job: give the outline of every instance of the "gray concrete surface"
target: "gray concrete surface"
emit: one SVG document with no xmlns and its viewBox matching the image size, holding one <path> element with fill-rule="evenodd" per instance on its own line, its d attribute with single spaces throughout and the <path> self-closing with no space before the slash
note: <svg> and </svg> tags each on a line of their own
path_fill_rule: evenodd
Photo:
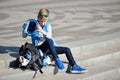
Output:
<svg viewBox="0 0 120 80">
<path fill-rule="evenodd" d="M 109 61 L 110 59 L 116 57 L 114 58 L 120 59 L 119 47 L 117 44 L 119 45 L 120 39 L 120 0 L 23 0 L 25 1 L 17 0 L 0 0 L 0 64 L 3 64 L 2 67 L 6 67 L 6 64 L 8 67 L 9 61 L 10 61 L 17 57 L 17 54 L 20 46 L 26 42 L 31 42 L 30 37 L 24 38 L 22 38 L 21 33 L 21 27 L 26 20 L 30 18 L 32 18 L 36 19 L 37 15 L 38 12 L 40 8 L 47 8 L 51 11 L 50 12 L 49 22 L 51 22 L 53 30 L 53 36 L 58 43 L 60 45 L 69 46 L 72 50 L 72 51 L 75 56 L 76 59 L 80 64 L 83 57 L 78 56 L 75 54 L 81 54 L 85 55 L 85 52 L 88 51 L 86 54 L 90 55 L 89 50 L 91 53 L 98 50 L 96 48 L 107 47 L 107 52 L 103 48 L 103 53 L 104 55 L 104 51 L 106 52 L 106 56 L 101 57 L 100 53 L 98 58 L 98 55 L 97 57 L 92 59 L 92 58 L 95 54 L 94 52 L 92 56 L 86 57 L 86 61 L 90 62 L 83 65 L 91 65 L 93 60 L 102 60 L 102 58 Z M 86 77 L 82 80 L 93 80 L 98 77 L 102 79 L 109 80 L 110 78 L 109 79 L 101 77 L 102 73 L 101 74 L 98 72 L 99 74 L 95 76 Z M 113 72 L 120 72 L 120 69 L 112 68 L 114 69 L 109 72 L 105 73 L 106 75 Z M 108 55 L 110 54 L 108 47 L 110 45 L 112 46 L 112 44 L 116 44 L 116 47 L 113 46 L 115 48 L 110 48 L 111 54 L 112 55 Z M 68 76 L 68 74 L 65 74 L 67 75 L 61 73 L 58 77 L 57 75 L 56 78 L 58 80 L 62 76 Z M 120 80 L 120 76 L 116 76 L 116 79 Z M 75 74 L 70 77 L 75 77 Z M 51 76 L 51 80 L 54 77 L 54 76 Z M 114 51 L 118 50 L 118 52 L 117 53 Z M 17 76 L 21 76 L 18 73 Z M 47 80 L 50 78 L 48 76 Z M 110 80 L 114 80 L 115 78 L 114 78 Z M 91 58 L 91 60 L 88 59 Z M 96 69 L 98 69 L 97 66 Z M 98 53 L 100 52 L 99 50 Z M 87 73 L 90 74 L 92 73 Z M 30 75 L 32 74 L 27 74 Z M 15 78 L 17 77 L 12 77 Z M 78 80 L 80 79 L 75 79 Z"/>
<path fill-rule="evenodd" d="M 93 0 L 74 0 L 76 1 L 70 0 L 65 0 L 61 1 L 55 0 L 44 0 L 46 1 L 38 0 L 34 0 L 36 1 L 30 0 L 21 1 L 19 0 L 6 0 L 0 2 L 0 42 L 1 46 L 9 45 L 10 46 L 19 46 L 26 41 L 31 40 L 27 39 L 23 39 L 21 36 L 21 27 L 24 22 L 28 19 L 30 18 L 34 18 L 36 19 L 37 14 L 40 8 L 46 8 L 50 9 L 50 19 L 49 21 L 51 22 L 53 29 L 53 35 L 57 42 L 60 44 L 68 43 L 72 41 L 74 42 L 74 41 L 90 39 L 94 39 L 96 37 L 103 36 L 109 34 L 116 33 L 114 32 L 119 32 L 120 26 L 119 28 L 120 23 L 120 19 L 119 15 L 120 15 L 119 9 L 120 11 L 120 7 L 119 5 L 120 1 L 118 0 L 100 0 L 102 1 L 97 0 L 91 1 Z"/>
</svg>

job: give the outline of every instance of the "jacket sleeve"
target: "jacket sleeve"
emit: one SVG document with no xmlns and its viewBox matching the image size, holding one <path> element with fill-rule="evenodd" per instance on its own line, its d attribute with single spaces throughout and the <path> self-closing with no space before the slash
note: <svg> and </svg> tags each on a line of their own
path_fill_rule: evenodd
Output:
<svg viewBox="0 0 120 80">
<path fill-rule="evenodd" d="M 58 45 L 52 36 L 52 28 L 50 24 L 49 24 L 47 28 L 47 36 L 45 37 L 52 39 L 55 47 L 56 46 Z"/>
<path fill-rule="evenodd" d="M 49 24 L 47 28 L 47 36 L 45 37 L 52 38 L 52 28 L 50 24 Z"/>
</svg>

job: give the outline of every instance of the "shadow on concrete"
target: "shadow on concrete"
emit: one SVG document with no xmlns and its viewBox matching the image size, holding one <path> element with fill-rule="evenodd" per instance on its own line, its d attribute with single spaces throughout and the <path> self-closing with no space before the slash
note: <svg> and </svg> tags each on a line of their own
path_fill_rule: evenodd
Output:
<svg viewBox="0 0 120 80">
<path fill-rule="evenodd" d="M 17 58 L 19 53 L 19 47 L 6 46 L 0 46 L 0 54 L 8 54 L 12 57 Z"/>
<path fill-rule="evenodd" d="M 19 47 L 7 46 L 0 46 L 0 54 L 5 54 L 11 52 L 18 52 L 19 51 Z"/>
<path fill-rule="evenodd" d="M 8 46 L 0 46 L 0 55 L 4 54 L 8 54 L 9 56 L 14 57 L 15 60 L 11 61 L 9 64 L 9 68 L 14 68 L 14 69 L 18 68 L 18 64 L 17 60 L 16 60 L 19 55 L 19 53 L 18 55 L 19 49 L 21 47 Z M 4 55 L 3 58 L 5 57 Z"/>
<path fill-rule="evenodd" d="M 17 58 L 16 59 L 10 62 L 9 64 L 9 68 L 11 68 L 15 69 L 19 68 L 19 64 Z"/>
</svg>

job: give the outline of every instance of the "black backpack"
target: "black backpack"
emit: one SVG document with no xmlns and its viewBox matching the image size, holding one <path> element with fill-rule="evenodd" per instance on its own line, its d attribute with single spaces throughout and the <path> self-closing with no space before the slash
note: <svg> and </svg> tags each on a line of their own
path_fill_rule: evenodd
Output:
<svg viewBox="0 0 120 80">
<path fill-rule="evenodd" d="M 38 50 L 37 49 L 33 44 L 26 42 L 25 44 L 20 47 L 19 52 L 19 57 L 17 58 L 18 60 L 18 64 L 19 68 L 23 69 L 23 70 L 28 69 L 35 70 L 33 71 L 38 71 L 39 69 L 39 72 L 43 73 L 41 69 L 42 69 L 43 65 L 42 64 L 42 60 L 38 55 Z M 26 64 L 25 62 L 26 60 Z"/>
</svg>

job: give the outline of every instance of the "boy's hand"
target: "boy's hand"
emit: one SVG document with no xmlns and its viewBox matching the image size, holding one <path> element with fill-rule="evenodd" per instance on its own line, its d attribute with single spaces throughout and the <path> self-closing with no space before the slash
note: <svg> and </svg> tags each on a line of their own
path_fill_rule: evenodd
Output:
<svg viewBox="0 0 120 80">
<path fill-rule="evenodd" d="M 40 32 L 45 36 L 47 36 L 47 32 L 44 31 L 40 25 L 38 25 L 38 31 Z"/>
<path fill-rule="evenodd" d="M 43 31 L 41 26 L 39 24 L 38 26 L 38 31 L 42 32 Z"/>
</svg>

